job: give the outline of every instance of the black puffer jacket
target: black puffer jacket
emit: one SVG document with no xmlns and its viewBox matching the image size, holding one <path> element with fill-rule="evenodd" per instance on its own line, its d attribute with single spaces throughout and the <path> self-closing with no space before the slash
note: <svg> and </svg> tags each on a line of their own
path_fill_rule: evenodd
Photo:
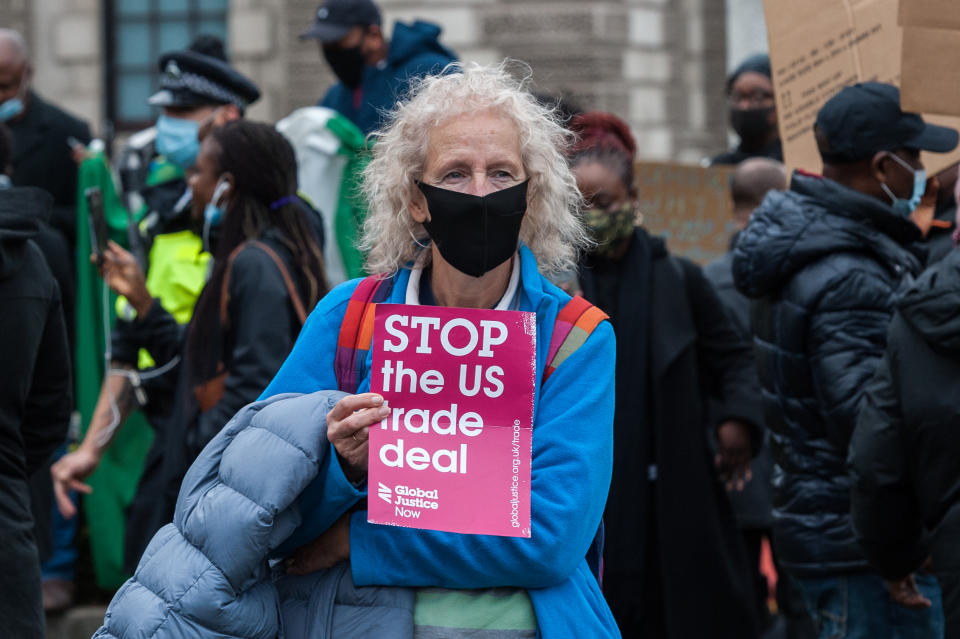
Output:
<svg viewBox="0 0 960 639">
<path fill-rule="evenodd" d="M 960 573 L 960 406 L 960 251 L 955 250 L 903 292 L 889 331 L 888 350 L 867 393 L 867 398 L 850 445 L 853 517 L 857 535 L 872 565 L 889 579 L 901 578 L 918 567 L 932 550 L 937 568 Z M 932 549 L 923 543 L 925 531 L 934 535 Z"/>
<path fill-rule="evenodd" d="M 846 453 L 867 384 L 883 354 L 896 291 L 903 276 L 919 271 L 920 261 L 905 247 L 920 237 L 919 230 L 883 202 L 822 178 L 795 172 L 789 191 L 770 193 L 754 214 L 735 247 L 734 276 L 738 290 L 755 300 L 752 315 L 754 344 L 771 447 L 776 465 L 774 473 L 774 527 L 781 563 L 799 576 L 819 576 L 867 569 L 866 561 L 856 543 L 851 528 Z"/>
<path fill-rule="evenodd" d="M 947 639 L 960 638 L 960 460 L 960 250 L 954 250 L 903 292 L 889 330 L 887 351 L 871 384 L 850 445 L 850 459 L 852 515 L 857 537 L 872 566 L 887 579 L 898 579 L 918 569 L 928 556 L 933 557 L 933 567 L 942 589 Z"/>
</svg>

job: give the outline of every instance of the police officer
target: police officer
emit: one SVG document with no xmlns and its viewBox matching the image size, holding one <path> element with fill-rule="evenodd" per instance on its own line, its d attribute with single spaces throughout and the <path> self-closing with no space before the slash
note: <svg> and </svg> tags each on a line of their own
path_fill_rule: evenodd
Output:
<svg viewBox="0 0 960 639">
<path fill-rule="evenodd" d="M 187 50 L 164 54 L 158 62 L 161 75 L 160 90 L 148 99 L 148 104 L 163 108 L 155 126 L 134 134 L 120 155 L 118 164 L 123 190 L 124 202 L 135 216 L 141 219 L 141 230 L 148 240 L 156 233 L 164 231 L 169 224 L 179 225 L 175 218 L 189 217 L 189 200 L 184 173 L 194 163 L 201 139 L 213 128 L 243 116 L 245 109 L 259 98 L 260 92 L 255 85 L 226 62 L 222 42 L 214 36 L 199 36 Z"/>
</svg>

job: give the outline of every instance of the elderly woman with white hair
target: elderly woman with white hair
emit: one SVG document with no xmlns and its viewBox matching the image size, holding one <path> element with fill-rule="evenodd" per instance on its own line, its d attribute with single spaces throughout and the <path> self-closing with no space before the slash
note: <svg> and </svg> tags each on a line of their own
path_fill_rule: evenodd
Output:
<svg viewBox="0 0 960 639">
<path fill-rule="evenodd" d="M 540 385 L 557 313 L 571 299 L 540 273 L 568 269 L 587 240 L 578 215 L 580 196 L 564 155 L 571 136 L 555 117 L 501 67 L 466 66 L 449 69 L 446 75 L 425 78 L 397 108 L 390 125 L 380 133 L 364 177 L 369 207 L 362 244 L 369 253 L 368 272 L 387 274 L 389 291 L 383 302 L 536 312 L 537 321 L 537 381 Z M 611 475 L 615 340 L 609 322 L 603 321 L 537 391 L 533 432 L 531 538 L 458 534 L 370 524 L 365 510 L 355 511 L 293 557 L 291 571 L 305 573 L 349 558 L 355 584 L 418 587 L 415 611 L 418 637 L 607 637 L 620 635 L 585 558 L 600 524 Z M 337 335 L 358 280 L 338 286 L 314 309 L 292 353 L 263 396 L 336 387 Z M 347 504 L 364 496 L 368 429 L 387 413 L 380 396 L 369 392 L 370 355 L 354 394 L 341 400 L 327 418 L 328 436 L 346 478 L 324 488 L 330 501 Z"/>
<path fill-rule="evenodd" d="M 621 636 L 598 585 L 600 525 L 611 477 L 615 342 L 612 328 L 601 311 L 553 286 L 540 272 L 569 269 L 587 239 L 578 217 L 580 197 L 564 153 L 572 135 L 502 67 L 467 65 L 418 82 L 380 136 L 364 177 L 369 209 L 363 241 L 371 277 L 342 284 L 322 299 L 311 313 L 290 356 L 258 402 L 242 410 L 205 449 L 183 481 L 174 522 L 160 531 L 148 547 L 135 575 L 118 594 L 97 637 L 370 637 L 397 639 L 456 637 L 511 639 Z M 536 378 L 531 467 L 531 537 L 459 534 L 368 523 L 366 502 L 369 429 L 388 413 L 382 396 L 369 392 L 373 350 L 356 347 L 368 304 L 381 302 L 524 311 L 536 313 Z"/>
</svg>

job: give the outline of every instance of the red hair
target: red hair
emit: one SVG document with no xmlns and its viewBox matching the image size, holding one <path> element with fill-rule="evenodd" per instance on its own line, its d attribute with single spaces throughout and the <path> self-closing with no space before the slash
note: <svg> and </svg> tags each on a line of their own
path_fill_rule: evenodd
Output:
<svg viewBox="0 0 960 639">
<path fill-rule="evenodd" d="M 579 138 L 572 150 L 572 155 L 576 156 L 592 152 L 607 152 L 614 151 L 625 155 L 632 160 L 636 152 L 636 144 L 628 125 L 619 117 L 611 113 L 599 111 L 592 111 L 576 115 L 571 121 L 570 128 Z"/>
</svg>

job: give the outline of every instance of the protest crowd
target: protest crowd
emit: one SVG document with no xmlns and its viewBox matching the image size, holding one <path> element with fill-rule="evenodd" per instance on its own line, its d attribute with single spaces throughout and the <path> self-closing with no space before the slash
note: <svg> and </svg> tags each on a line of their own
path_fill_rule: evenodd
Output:
<svg viewBox="0 0 960 639">
<path fill-rule="evenodd" d="M 960 639 L 960 440 L 950 429 L 960 424 L 960 237 L 958 163 L 928 173 L 923 161 L 956 151 L 959 132 L 904 108 L 900 88 L 878 81 L 850 82 L 823 102 L 811 126 L 821 167 L 787 167 L 769 55 L 751 54 L 728 75 L 724 93 L 736 145 L 704 159 L 703 168 L 724 176 L 732 230 L 726 253 L 702 265 L 682 255 L 646 224 L 637 167 L 642 151 L 623 114 L 589 109 L 530 88 L 538 70 L 517 59 L 486 65 L 459 59 L 430 21 L 385 25 L 373 0 L 324 0 L 303 29 L 337 79 L 319 101 L 271 124 L 247 117 L 262 89 L 230 62 L 221 39 L 206 34 L 156 59 L 155 123 L 110 149 L 86 125 L 33 91 L 30 49 L 21 32 L 0 28 L 0 594 L 0 637 L 42 639 L 51 620 L 78 604 L 110 604 L 94 638 L 273 637 L 481 638 Z"/>
</svg>

